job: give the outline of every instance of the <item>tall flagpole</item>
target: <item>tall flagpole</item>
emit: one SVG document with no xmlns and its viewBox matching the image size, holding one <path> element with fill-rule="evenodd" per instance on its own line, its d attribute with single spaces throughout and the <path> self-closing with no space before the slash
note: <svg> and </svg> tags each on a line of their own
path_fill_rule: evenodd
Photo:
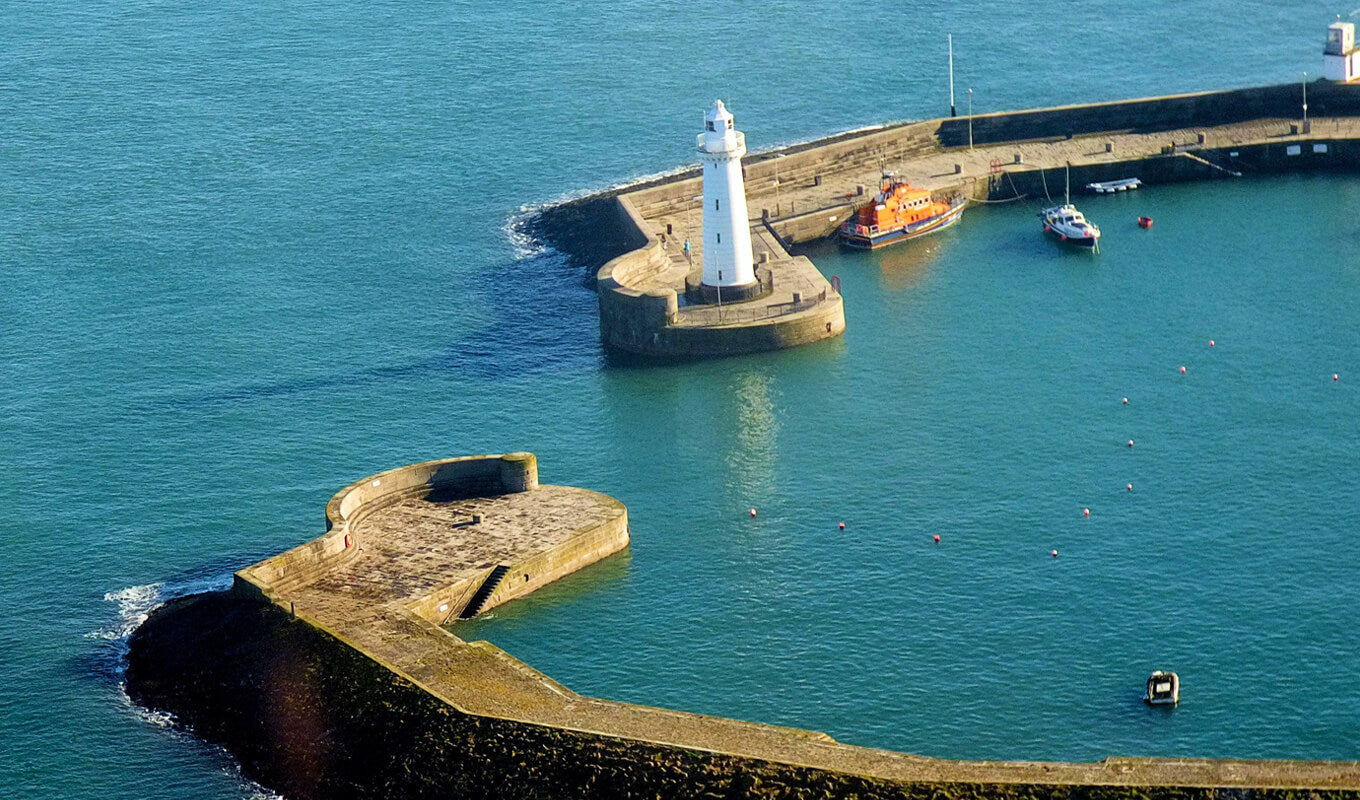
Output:
<svg viewBox="0 0 1360 800">
<path fill-rule="evenodd" d="M 952 34 L 948 34 L 949 52 L 949 87 L 950 101 L 951 117 L 956 117 L 954 85 L 953 55 L 952 46 Z"/>
</svg>

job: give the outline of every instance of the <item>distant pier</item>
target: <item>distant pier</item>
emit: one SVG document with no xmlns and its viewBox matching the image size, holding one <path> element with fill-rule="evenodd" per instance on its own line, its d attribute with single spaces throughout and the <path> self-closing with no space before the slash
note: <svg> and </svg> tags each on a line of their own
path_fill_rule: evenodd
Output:
<svg viewBox="0 0 1360 800">
<path fill-rule="evenodd" d="M 683 305 L 687 278 L 696 272 L 703 256 L 699 202 L 703 186 L 697 169 L 577 200 L 545 212 L 544 231 L 555 246 L 589 261 L 603 253 L 611 257 L 597 275 L 602 340 L 612 350 L 665 359 L 714 356 L 794 346 L 841 333 L 847 323 L 842 298 L 807 259 L 791 255 L 788 247 L 828 236 L 854 211 L 874 196 L 884 169 L 942 195 L 961 193 L 977 201 L 1001 202 L 1062 196 L 1063 170 L 1070 165 L 1073 185 L 1138 176 L 1146 185 L 1311 170 L 1348 171 L 1360 169 L 1360 84 L 1320 80 L 1307 84 L 1308 119 L 1303 118 L 1303 86 L 1295 84 L 928 120 L 850 133 L 746 157 L 745 188 L 758 270 L 769 276 L 773 291 L 717 312 Z"/>
</svg>

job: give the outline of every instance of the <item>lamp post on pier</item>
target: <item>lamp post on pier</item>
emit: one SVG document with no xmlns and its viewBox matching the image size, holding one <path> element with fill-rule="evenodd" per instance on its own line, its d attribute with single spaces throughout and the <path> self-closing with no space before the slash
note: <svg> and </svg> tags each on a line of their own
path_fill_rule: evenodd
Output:
<svg viewBox="0 0 1360 800">
<path fill-rule="evenodd" d="M 1308 108 L 1307 99 L 1307 71 L 1303 72 L 1302 89 L 1302 115 L 1303 113 L 1301 133 L 1305 134 L 1311 133 L 1307 115 Z"/>
<path fill-rule="evenodd" d="M 970 86 L 968 89 L 968 118 L 969 140 L 969 147 L 971 151 L 973 148 L 973 121 L 972 102 L 973 90 Z"/>
</svg>

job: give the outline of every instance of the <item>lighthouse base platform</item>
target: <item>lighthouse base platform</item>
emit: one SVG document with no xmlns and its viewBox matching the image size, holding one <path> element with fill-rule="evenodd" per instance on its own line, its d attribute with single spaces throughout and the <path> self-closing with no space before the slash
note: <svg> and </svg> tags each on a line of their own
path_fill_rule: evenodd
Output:
<svg viewBox="0 0 1360 800">
<path fill-rule="evenodd" d="M 759 222 L 750 229 L 757 262 L 758 281 L 743 288 L 748 296 L 729 300 L 729 287 L 723 287 L 720 304 L 715 287 L 702 286 L 702 253 L 684 247 L 684 242 L 659 230 L 642 218 L 627 196 L 612 197 L 617 228 L 631 235 L 634 248 L 606 263 L 596 274 L 602 341 L 612 353 L 654 360 L 679 360 L 734 355 L 795 347 L 841 336 L 846 328 L 841 295 L 806 257 L 790 256 L 777 236 Z"/>
<path fill-rule="evenodd" d="M 686 278 L 684 295 L 689 304 L 728 304 L 748 301 L 767 296 L 773 292 L 773 271 L 767 268 L 756 270 L 756 281 L 748 284 L 718 287 L 702 283 L 702 269 L 691 273 Z"/>
</svg>

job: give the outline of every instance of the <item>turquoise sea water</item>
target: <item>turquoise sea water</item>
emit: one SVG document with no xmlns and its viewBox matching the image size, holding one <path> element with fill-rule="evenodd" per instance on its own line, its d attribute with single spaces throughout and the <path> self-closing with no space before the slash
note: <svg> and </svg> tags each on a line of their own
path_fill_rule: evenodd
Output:
<svg viewBox="0 0 1360 800">
<path fill-rule="evenodd" d="M 928 3 L 884 9 L 876 22 L 810 5 L 773 2 L 739 15 L 724 3 L 622 3 L 584 8 L 523 3 L 288 3 L 269 8 L 227 1 L 206 7 L 165 3 L 7 4 L 0 39 L 0 469 L 11 503 L 0 521 L 0 785 L 14 794 L 91 798 L 238 798 L 254 794 L 225 756 L 128 705 L 118 686 L 121 636 L 158 598 L 224 583 L 232 570 L 320 533 L 324 501 L 352 479 L 401 463 L 448 455 L 526 449 L 539 453 L 544 479 L 605 490 L 630 506 L 633 549 L 461 631 L 484 636 L 582 693 L 823 730 L 845 741 L 949 757 L 1091 759 L 1114 753 L 1357 758 L 1357 654 L 1351 644 L 1357 593 L 1356 409 L 1360 188 L 1352 178 L 1301 177 L 1162 188 L 1082 204 L 1108 231 L 1100 258 L 1062 252 L 1041 238 L 1026 204 L 973 210 L 962 225 L 917 247 L 867 256 L 815 248 L 813 260 L 843 281 L 850 328 L 843 340 L 784 353 L 648 370 L 606 366 L 596 342 L 595 302 L 577 268 L 514 231 L 526 207 L 687 163 L 701 111 L 721 95 L 756 148 L 945 110 L 943 34 L 954 31 L 961 108 L 970 85 L 976 111 L 1289 81 L 1319 68 L 1322 31 L 1339 7 L 1256 3 L 1088 3 L 1084 27 L 1055 30 L 1045 20 L 1070 4 Z M 1147 671 L 1179 670 L 1186 700 L 1172 714 L 1136 702 Z"/>
</svg>

